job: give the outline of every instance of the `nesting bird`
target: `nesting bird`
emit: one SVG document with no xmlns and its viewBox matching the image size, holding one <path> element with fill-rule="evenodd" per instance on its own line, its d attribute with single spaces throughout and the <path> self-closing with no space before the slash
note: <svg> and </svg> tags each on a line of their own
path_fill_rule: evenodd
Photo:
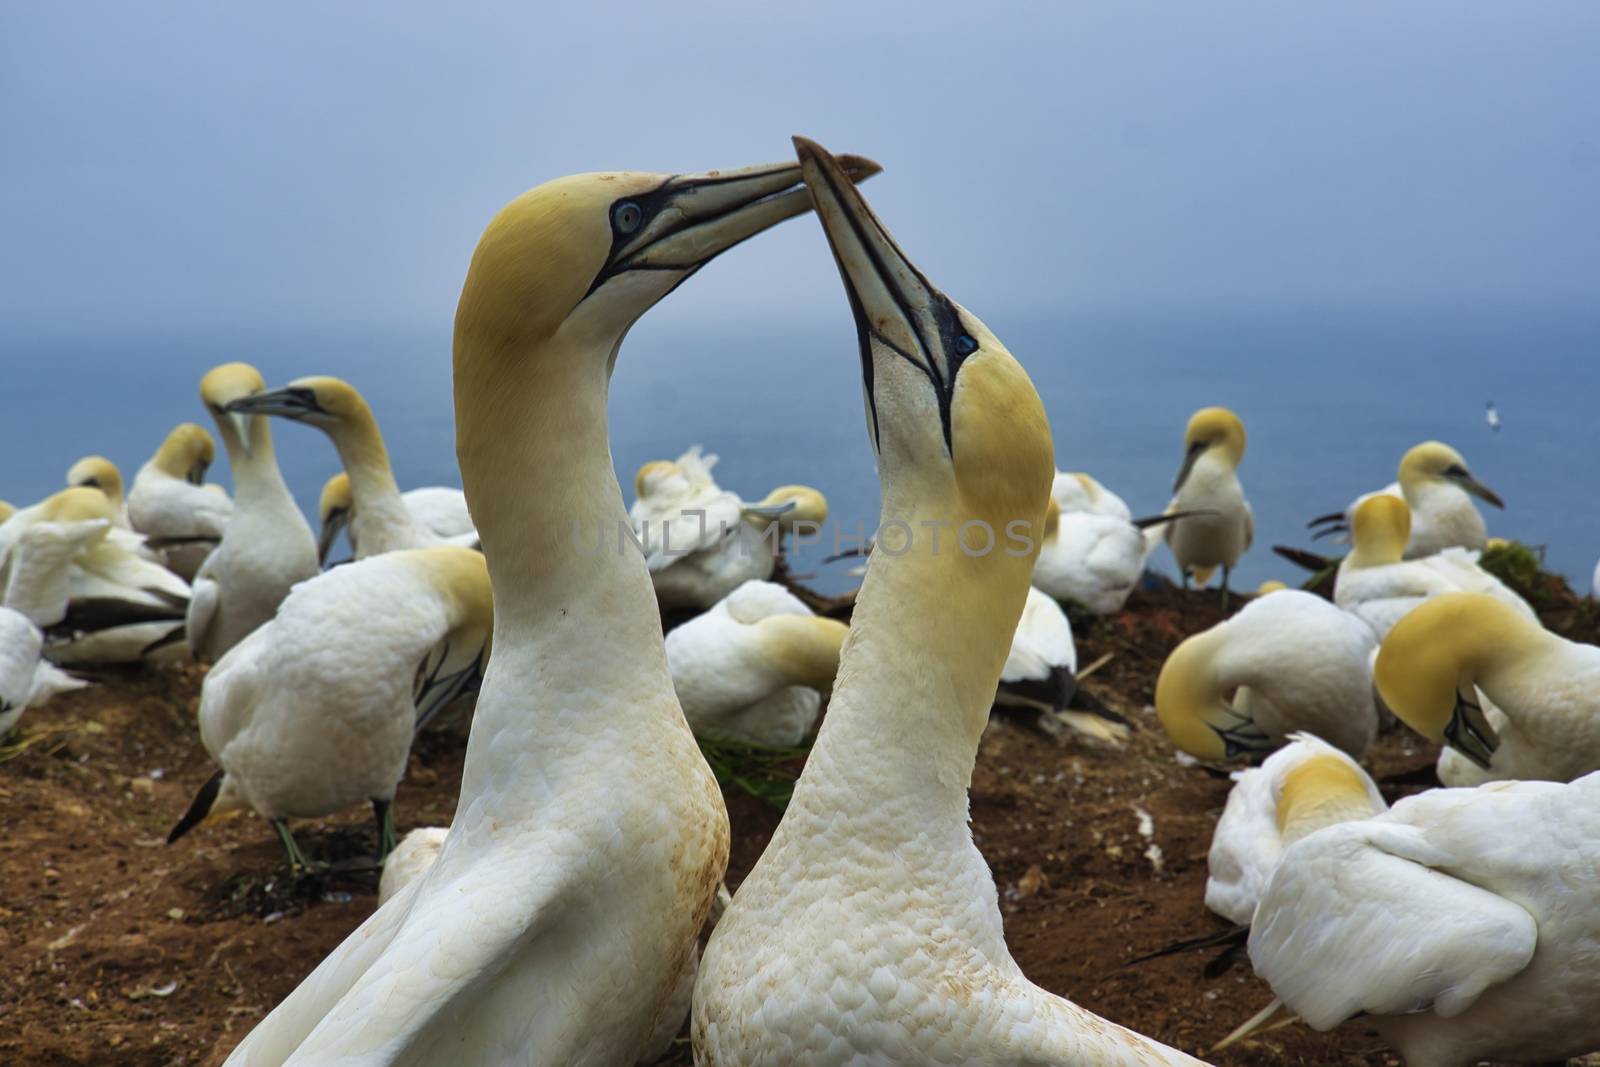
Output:
<svg viewBox="0 0 1600 1067">
<path fill-rule="evenodd" d="M 1426 441 L 1408 450 L 1400 461 L 1397 481 L 1383 489 L 1360 497 L 1344 511 L 1312 519 L 1310 526 L 1320 528 L 1317 536 L 1346 531 L 1353 524 L 1356 508 L 1377 494 L 1403 498 L 1411 513 L 1412 525 L 1402 558 L 1413 559 L 1428 557 L 1452 547 L 1480 550 L 1486 546 L 1486 524 L 1471 498 L 1476 497 L 1498 508 L 1505 508 L 1500 497 L 1475 477 L 1460 452 L 1439 441 Z"/>
<path fill-rule="evenodd" d="M 1377 733 L 1378 717 L 1373 695 L 1370 661 L 1376 643 L 1370 629 L 1359 620 L 1317 596 L 1297 590 L 1283 590 L 1253 600 L 1236 615 L 1182 642 L 1165 661 L 1157 682 L 1155 704 L 1163 726 L 1175 745 L 1199 759 L 1222 759 L 1278 747 L 1295 731 L 1312 733 L 1359 759 Z"/>
<path fill-rule="evenodd" d="M 1253 515 L 1236 473 L 1245 451 L 1246 437 L 1242 421 L 1227 408 L 1209 407 L 1196 412 L 1188 422 L 1184 441 L 1185 455 L 1174 485 L 1174 496 L 1168 512 L 1207 512 L 1164 526 L 1163 535 L 1179 567 L 1186 588 L 1191 578 L 1203 588 L 1216 568 L 1222 571 L 1222 600 L 1226 605 L 1228 580 L 1232 569 L 1253 541 Z"/>
<path fill-rule="evenodd" d="M 1033 578 L 1034 584 L 1056 599 L 1077 602 L 1096 614 L 1111 614 L 1120 611 L 1142 575 L 1150 546 L 1141 527 L 1132 521 L 1125 505 L 1116 509 L 1102 499 L 1099 506 L 1108 510 L 1093 510 L 1085 493 L 1068 491 L 1051 495 Z M 1068 485 L 1081 488 L 1075 478 L 1069 475 Z M 1120 499 L 1105 491 L 1105 496 L 1120 504 Z"/>
<path fill-rule="evenodd" d="M 1038 713 L 1038 724 L 1049 733 L 1056 734 L 1064 726 L 1083 736 L 1114 745 L 1123 744 L 1131 730 L 1129 721 L 1102 705 L 1080 700 L 1082 707 L 1072 706 L 1079 695 L 1077 679 L 1078 660 L 1070 620 L 1052 597 L 1031 585 L 1002 671 L 994 702 L 998 707 L 1025 708 Z"/>
<path fill-rule="evenodd" d="M 190 582 L 220 540 L 233 510 L 233 502 L 219 485 L 205 483 L 205 475 L 215 457 L 215 442 L 202 426 L 185 422 L 172 429 L 154 455 L 139 469 L 127 498 L 127 511 L 131 528 L 146 536 L 161 555 L 163 564 Z"/>
<path fill-rule="evenodd" d="M 441 540 L 470 547 L 476 547 L 476 535 L 463 493 L 457 489 L 436 486 L 414 489 L 401 493 L 400 498 L 412 520 Z M 340 533 L 349 530 L 354 514 L 354 500 L 349 475 L 341 470 L 327 480 L 319 497 L 318 561 L 324 565 Z M 357 558 L 362 554 L 350 529 L 351 547 Z"/>
</svg>

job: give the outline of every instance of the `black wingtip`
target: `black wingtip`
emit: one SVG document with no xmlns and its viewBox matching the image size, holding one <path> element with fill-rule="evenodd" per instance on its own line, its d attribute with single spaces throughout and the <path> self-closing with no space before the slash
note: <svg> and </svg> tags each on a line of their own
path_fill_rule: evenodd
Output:
<svg viewBox="0 0 1600 1067">
<path fill-rule="evenodd" d="M 1288 546 L 1273 546 L 1272 551 L 1281 557 L 1311 572 L 1318 573 L 1323 571 L 1334 565 L 1338 561 L 1333 558 L 1319 555 L 1309 551 Z"/>
<path fill-rule="evenodd" d="M 1249 924 L 1239 924 L 1219 932 L 1172 943 L 1162 948 L 1127 961 L 1123 966 L 1128 967 L 1159 958 L 1184 952 L 1207 948 L 1220 947 L 1230 948 L 1247 942 L 1250 930 Z"/>
<path fill-rule="evenodd" d="M 169 845 L 175 842 L 200 823 L 209 815 L 216 801 L 225 777 L 225 771 L 220 769 L 200 787 L 187 811 L 169 833 L 166 841 Z"/>
</svg>

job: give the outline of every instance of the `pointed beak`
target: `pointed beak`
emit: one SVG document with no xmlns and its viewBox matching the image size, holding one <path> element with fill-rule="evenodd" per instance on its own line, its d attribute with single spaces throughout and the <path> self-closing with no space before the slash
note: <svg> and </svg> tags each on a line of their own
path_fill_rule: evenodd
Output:
<svg viewBox="0 0 1600 1067">
<path fill-rule="evenodd" d="M 254 394 L 229 402 L 224 409 L 227 413 L 242 415 L 272 415 L 301 420 L 322 410 L 312 389 L 288 387 L 282 389 Z"/>
<path fill-rule="evenodd" d="M 1199 457 L 1203 454 L 1207 447 L 1204 442 L 1197 442 L 1189 447 L 1174 483 L 1173 489 L 1174 495 L 1181 490 Z"/>
<path fill-rule="evenodd" d="M 878 437 L 872 349 L 875 343 L 904 358 L 926 374 L 939 397 L 947 447 L 949 443 L 949 406 L 958 364 L 977 348 L 952 302 L 926 278 L 906 256 L 849 179 L 843 158 L 835 157 L 810 139 L 793 137 L 802 172 L 841 275 L 858 328 L 863 373 L 875 442 Z"/>
<path fill-rule="evenodd" d="M 1470 472 L 1459 476 L 1453 476 L 1452 480 L 1468 493 L 1499 509 L 1504 510 L 1504 502 L 1497 494 L 1470 474 Z"/>
<path fill-rule="evenodd" d="M 1489 770 L 1493 755 L 1499 744 L 1497 735 L 1485 716 L 1479 704 L 1470 701 L 1458 694 L 1455 708 L 1450 719 L 1443 732 L 1444 739 L 1449 745 L 1484 770 Z"/>
<path fill-rule="evenodd" d="M 328 513 L 320 526 L 318 542 L 318 556 L 319 566 L 326 569 L 329 554 L 340 533 L 348 526 L 350 519 L 350 511 L 346 508 L 336 508 Z"/>
<path fill-rule="evenodd" d="M 225 419 L 231 425 L 234 434 L 246 456 L 250 455 L 251 451 L 250 424 L 250 416 L 244 413 L 232 409 L 231 404 L 220 413 L 220 418 Z"/>
</svg>

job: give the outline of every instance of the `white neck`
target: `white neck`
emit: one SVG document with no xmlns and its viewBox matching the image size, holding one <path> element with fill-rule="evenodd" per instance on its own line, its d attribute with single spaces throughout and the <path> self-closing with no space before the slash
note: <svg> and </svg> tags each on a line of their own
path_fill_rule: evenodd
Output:
<svg viewBox="0 0 1600 1067">
<path fill-rule="evenodd" d="M 235 502 L 241 510 L 254 510 L 264 507 L 280 506 L 285 503 L 297 508 L 276 462 L 268 416 L 251 414 L 247 419 L 250 446 L 247 453 L 235 430 L 234 421 L 225 417 L 214 420 L 228 456 L 234 484 Z"/>
<path fill-rule="evenodd" d="M 362 557 L 435 543 L 436 539 L 413 519 L 402 498 L 392 471 L 386 448 L 377 425 L 369 422 L 341 426 L 330 434 L 350 481 L 354 515 L 351 522 L 353 539 Z"/>
</svg>

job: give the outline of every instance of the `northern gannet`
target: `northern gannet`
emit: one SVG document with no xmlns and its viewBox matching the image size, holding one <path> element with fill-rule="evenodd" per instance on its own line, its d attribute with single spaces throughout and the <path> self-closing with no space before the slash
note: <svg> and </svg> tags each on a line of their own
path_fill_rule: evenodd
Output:
<svg viewBox="0 0 1600 1067">
<path fill-rule="evenodd" d="M 1460 547 L 1450 548 L 1422 559 L 1401 559 L 1409 536 L 1410 511 L 1402 498 L 1377 493 L 1356 506 L 1352 526 L 1352 550 L 1339 565 L 1335 582 L 1334 602 L 1366 623 L 1381 641 L 1394 624 L 1429 597 L 1450 592 L 1482 592 L 1503 600 L 1530 621 L 1538 621 L 1535 613 L 1520 596 L 1478 565 L 1478 553 Z"/>
<path fill-rule="evenodd" d="M 1222 600 L 1226 604 L 1230 571 L 1253 541 L 1253 515 L 1236 474 L 1245 450 L 1246 436 L 1242 421 L 1227 408 L 1209 407 L 1196 412 L 1188 422 L 1184 439 L 1185 455 L 1174 485 L 1174 496 L 1168 512 L 1205 512 L 1165 526 L 1163 535 L 1177 563 L 1186 588 L 1191 577 L 1203 588 L 1216 567 L 1222 570 Z"/>
<path fill-rule="evenodd" d="M 65 483 L 67 487 L 87 487 L 100 490 L 112 503 L 115 524 L 123 529 L 130 528 L 128 510 L 124 495 L 124 484 L 120 470 L 115 463 L 101 455 L 90 455 L 77 460 L 67 471 Z"/>
<path fill-rule="evenodd" d="M 666 634 L 666 650 L 674 687 L 687 719 L 696 736 L 770 746 L 797 746 L 811 731 L 821 706 L 822 694 L 831 688 L 838 665 L 839 649 L 847 629 L 844 623 L 819 617 L 779 584 L 754 579 L 747 581 L 707 611 Z"/>
<path fill-rule="evenodd" d="M 1411 531 L 1402 557 L 1407 559 L 1426 558 L 1453 546 L 1481 551 L 1486 545 L 1486 525 L 1471 497 L 1476 497 L 1498 508 L 1505 508 L 1502 499 L 1474 476 L 1461 453 L 1439 441 L 1426 441 L 1408 450 L 1399 464 L 1397 481 L 1381 490 L 1361 496 L 1343 512 L 1318 517 L 1307 525 L 1320 528 L 1317 536 L 1346 531 L 1352 525 L 1355 509 L 1368 499 L 1381 494 L 1403 498 L 1412 513 Z"/>
<path fill-rule="evenodd" d="M 401 500 L 413 520 L 440 539 L 473 547 L 477 539 L 463 492 L 457 489 L 435 486 L 415 489 L 401 493 Z M 319 521 L 318 554 L 323 566 L 339 534 L 350 526 L 354 511 L 352 490 L 348 473 L 341 471 L 328 478 L 319 500 Z M 360 555 L 351 530 L 352 550 Z"/>
<path fill-rule="evenodd" d="M 204 483 L 205 474 L 216 456 L 213 438 L 199 425 L 185 422 L 172 429 L 154 455 L 139 469 L 126 500 L 130 526 L 150 539 L 160 553 L 163 563 L 186 580 L 192 580 L 207 555 L 218 545 L 234 505 L 221 486 Z"/>
<path fill-rule="evenodd" d="M 1163 726 L 1176 746 L 1199 759 L 1233 758 L 1250 751 L 1278 748 L 1293 731 L 1310 732 L 1359 759 L 1378 732 L 1378 715 L 1373 696 L 1370 661 L 1376 642 L 1368 626 L 1320 597 L 1299 590 L 1285 590 L 1254 599 L 1232 617 L 1182 642 L 1165 661 L 1156 684 L 1155 706 Z"/>
<path fill-rule="evenodd" d="M 1033 578 L 1035 585 L 1056 599 L 1074 601 L 1096 614 L 1113 614 L 1120 611 L 1141 577 L 1151 545 L 1139 525 L 1123 516 L 1098 512 L 1065 510 L 1054 496 L 1050 501 Z"/>
<path fill-rule="evenodd" d="M 1142 1066 L 1198 1062 L 1094 1015 L 1028 982 L 1006 947 L 995 883 L 968 825 L 968 790 L 981 734 L 1027 593 L 1037 544 L 1008 545 L 1006 535 L 1040 528 L 1053 472 L 1049 423 L 1026 373 L 981 322 L 935 289 L 905 257 L 824 149 L 796 137 L 804 173 L 845 283 L 860 335 L 869 434 L 878 456 L 884 523 L 859 597 L 827 716 L 777 832 L 710 937 L 695 989 L 691 1034 L 700 1067 L 931 1064 Z M 921 522 L 944 522 L 976 553 L 934 548 Z"/>
<path fill-rule="evenodd" d="M 235 493 L 234 510 L 224 530 L 222 540 L 197 572 L 187 621 L 189 646 L 195 657 L 216 660 L 260 626 L 272 619 L 292 586 L 318 573 L 315 541 L 277 466 L 268 418 L 234 413 L 228 405 L 261 392 L 266 387 L 257 369 L 245 363 L 230 363 L 213 368 L 201 379 L 200 397 L 213 417 L 229 457 Z"/>
<path fill-rule="evenodd" d="M 1104 707 L 1074 708 L 1070 706 L 1077 693 L 1077 654 L 1069 618 L 1053 598 L 1038 588 L 1031 586 L 1002 672 L 994 703 L 1002 707 L 1022 707 L 1038 712 L 1040 726 L 1054 735 L 1064 725 L 1085 736 L 1118 745 L 1125 741 L 1131 729 L 1127 720 Z"/>
<path fill-rule="evenodd" d="M 1124 500 L 1087 473 L 1057 471 L 1052 484 L 1051 496 L 1064 513 L 1081 512 L 1132 520 L 1132 512 Z"/>
<path fill-rule="evenodd" d="M 33 693 L 37 668 L 41 661 L 43 635 L 28 617 L 8 607 L 0 607 L 0 740 L 9 734 L 30 702 Z"/>
<path fill-rule="evenodd" d="M 626 516 L 609 449 L 606 388 L 622 338 L 637 318 L 719 252 L 809 207 L 796 165 L 673 176 L 632 172 L 582 175 L 551 181 L 517 198 L 489 224 L 473 257 L 457 310 L 454 347 L 457 450 L 464 485 L 493 580 L 496 620 L 493 654 L 475 711 L 455 820 L 434 864 L 351 934 L 232 1054 L 233 1067 L 366 1062 L 398 1067 L 461 1063 L 627 1065 L 645 1049 L 689 961 L 725 868 L 729 830 L 721 794 L 675 698 L 653 591 L 643 557 L 635 551 L 598 553 L 574 540 L 574 526 L 615 536 Z M 858 160 L 859 177 L 877 168 Z"/>
<path fill-rule="evenodd" d="M 379 831 L 379 858 L 394 847 L 392 805 L 417 725 L 451 700 L 478 685 L 486 659 L 493 618 L 488 575 L 481 554 L 446 546 L 386 554 L 332 570 L 295 586 L 272 619 L 227 652 L 205 676 L 198 714 L 202 743 L 222 768 L 205 784 L 169 837 L 170 843 L 210 815 L 246 808 L 271 822 L 295 867 L 307 866 L 287 827 L 290 818 L 315 818 L 371 802 Z"/>
<path fill-rule="evenodd" d="M 747 581 L 770 579 L 781 537 L 807 527 L 813 535 L 827 516 L 827 500 L 818 490 L 797 484 L 778 487 L 759 502 L 747 502 L 716 484 L 711 473 L 719 457 L 705 454 L 697 444 L 673 461 L 659 460 L 642 465 L 635 478 L 636 497 L 628 519 L 646 558 L 659 601 L 665 609 L 707 609 Z"/>
<path fill-rule="evenodd" d="M 281 416 L 322 429 L 333 443 L 349 477 L 354 510 L 348 529 L 357 560 L 399 549 L 449 544 L 476 547 L 476 533 L 443 539 L 416 519 L 401 497 L 376 418 L 360 393 L 350 384 L 335 377 L 313 376 L 293 381 L 286 387 L 241 398 L 229 405 L 230 412 Z"/>
<path fill-rule="evenodd" d="M 1445 748 L 1438 762 L 1439 779 L 1446 785 L 1474 785 L 1501 778 L 1570 781 L 1600 768 L 1600 647 L 1568 640 L 1543 628 L 1497 598 L 1481 594 L 1461 593 L 1435 596 L 1396 624 L 1382 643 L 1374 676 L 1384 701 L 1404 723 Z"/>
<path fill-rule="evenodd" d="M 1401 800 L 1388 813 L 1323 829 L 1288 846 L 1255 911 L 1248 947 L 1255 971 L 1289 1007 L 1315 1029 L 1327 1030 L 1356 1015 L 1402 1054 L 1408 1067 L 1464 1067 L 1481 1062 L 1556 1063 L 1600 1047 L 1600 976 L 1595 947 L 1600 941 L 1600 772 L 1571 783 L 1497 782 L 1474 789 L 1433 790 Z"/>
</svg>

